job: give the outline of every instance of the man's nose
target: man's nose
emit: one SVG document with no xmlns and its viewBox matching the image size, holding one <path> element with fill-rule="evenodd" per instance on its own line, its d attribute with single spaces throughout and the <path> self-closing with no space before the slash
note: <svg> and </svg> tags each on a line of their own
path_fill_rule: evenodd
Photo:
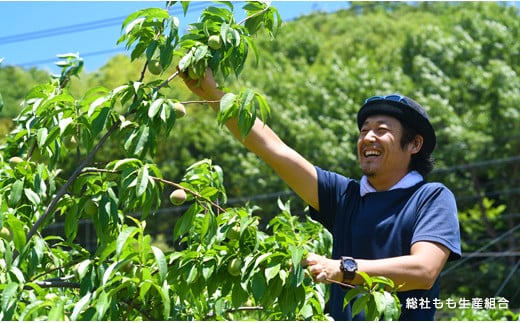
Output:
<svg viewBox="0 0 520 323">
<path fill-rule="evenodd" d="M 374 131 L 372 130 L 368 130 L 362 139 L 366 142 L 374 142 L 376 138 L 376 135 Z"/>
</svg>

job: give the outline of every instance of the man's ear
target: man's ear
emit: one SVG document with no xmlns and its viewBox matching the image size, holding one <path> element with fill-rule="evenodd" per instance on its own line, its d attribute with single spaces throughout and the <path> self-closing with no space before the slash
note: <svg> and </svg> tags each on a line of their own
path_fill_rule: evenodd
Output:
<svg viewBox="0 0 520 323">
<path fill-rule="evenodd" d="M 409 144 L 409 148 L 411 153 L 414 154 L 418 153 L 421 149 L 423 145 L 424 141 L 423 137 L 420 135 L 416 135 L 413 141 Z"/>
</svg>

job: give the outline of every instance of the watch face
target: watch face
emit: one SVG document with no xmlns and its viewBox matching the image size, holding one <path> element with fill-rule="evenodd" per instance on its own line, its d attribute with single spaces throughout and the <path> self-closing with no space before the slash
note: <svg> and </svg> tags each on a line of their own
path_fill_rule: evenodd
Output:
<svg viewBox="0 0 520 323">
<path fill-rule="evenodd" d="M 342 263 L 343 271 L 350 272 L 355 272 L 358 268 L 357 269 L 357 264 L 355 260 L 349 257 L 346 257 L 342 259 Z"/>
<path fill-rule="evenodd" d="M 351 260 L 347 260 L 345 263 L 344 267 L 347 271 L 351 272 L 357 270 L 357 267 L 355 263 Z"/>
</svg>

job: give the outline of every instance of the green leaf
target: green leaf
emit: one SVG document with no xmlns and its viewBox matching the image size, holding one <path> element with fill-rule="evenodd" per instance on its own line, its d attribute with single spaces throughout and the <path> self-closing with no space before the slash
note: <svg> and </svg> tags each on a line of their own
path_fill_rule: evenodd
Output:
<svg viewBox="0 0 520 323">
<path fill-rule="evenodd" d="M 24 180 L 20 179 L 14 182 L 11 187 L 11 191 L 9 194 L 9 205 L 13 207 L 19 202 L 22 196 L 23 189 L 24 185 Z"/>
<path fill-rule="evenodd" d="M 281 310 L 284 315 L 290 315 L 290 314 L 295 312 L 297 305 L 297 303 L 295 295 L 295 289 L 291 287 L 284 286 L 284 288 L 281 293 L 278 300 L 279 301 Z"/>
<path fill-rule="evenodd" d="M 255 98 L 259 108 L 260 112 L 261 118 L 264 122 L 270 117 L 271 111 L 266 99 L 261 95 L 259 93 L 255 93 Z"/>
<path fill-rule="evenodd" d="M 167 264 L 165 256 L 163 252 L 158 248 L 154 246 L 151 246 L 153 252 L 156 260 L 157 262 L 158 269 L 160 278 L 161 278 L 161 283 L 165 280 L 168 272 Z"/>
<path fill-rule="evenodd" d="M 239 111 L 238 118 L 238 129 L 240 134 L 243 140 L 247 135 L 248 135 L 253 126 L 255 122 L 255 116 L 249 113 L 250 112 L 244 109 L 240 109 Z"/>
<path fill-rule="evenodd" d="M 192 284 L 198 277 L 198 266 L 196 265 L 192 265 L 194 266 L 190 266 L 189 272 L 188 276 L 186 280 L 187 284 Z"/>
<path fill-rule="evenodd" d="M 135 147 L 134 153 L 138 155 L 142 155 L 148 149 L 145 149 L 147 144 L 148 144 L 149 134 L 150 128 L 147 126 L 142 126 L 139 130 L 139 139 Z"/>
<path fill-rule="evenodd" d="M 372 294 L 376 307 L 377 313 L 380 318 L 386 307 L 386 299 L 383 292 L 381 291 L 373 291 Z"/>
<path fill-rule="evenodd" d="M 246 291 L 242 288 L 241 284 L 234 284 L 233 287 L 231 295 L 231 301 L 233 306 L 237 308 L 243 305 L 247 300 L 249 295 L 247 291 Z"/>
<path fill-rule="evenodd" d="M 158 288 L 158 291 L 161 297 L 162 301 L 161 303 L 163 307 L 163 317 L 165 318 L 170 317 L 171 302 L 171 298 L 169 294 L 170 286 L 166 280 L 165 280 L 160 290 Z"/>
<path fill-rule="evenodd" d="M 67 212 L 66 215 L 64 229 L 66 237 L 68 241 L 73 241 L 75 238 L 77 234 L 78 224 L 79 226 L 79 220 L 75 212 Z"/>
<path fill-rule="evenodd" d="M 148 117 L 151 119 L 153 119 L 157 114 L 162 106 L 164 102 L 164 99 L 162 98 L 156 99 L 158 100 L 153 101 L 148 110 Z"/>
<path fill-rule="evenodd" d="M 74 119 L 70 117 L 68 118 L 60 119 L 59 121 L 60 135 L 64 135 L 63 134 L 67 129 L 74 121 Z"/>
<path fill-rule="evenodd" d="M 395 287 L 395 283 L 390 279 L 386 277 L 382 276 L 371 276 L 372 282 L 375 283 L 379 283 L 384 285 L 387 286 L 392 289 Z"/>
<path fill-rule="evenodd" d="M 365 307 L 365 306 L 369 300 L 370 300 L 371 296 L 370 294 L 363 294 L 362 296 L 355 300 L 352 306 L 352 316 L 354 316 L 360 313 Z"/>
<path fill-rule="evenodd" d="M 92 293 L 91 292 L 87 292 L 75 305 L 72 313 L 70 318 L 72 321 L 81 320 L 79 316 L 83 310 L 85 306 L 89 303 Z"/>
<path fill-rule="evenodd" d="M 117 239 L 116 248 L 116 254 L 118 257 L 122 255 L 121 254 L 130 237 L 134 236 L 135 234 L 139 232 L 139 229 L 135 227 L 125 227 L 119 234 Z"/>
<path fill-rule="evenodd" d="M 148 168 L 146 165 L 139 169 L 137 177 L 136 197 L 141 197 L 146 191 L 151 180 L 150 181 L 149 175 Z"/>
<path fill-rule="evenodd" d="M 30 202 L 34 205 L 39 205 L 40 203 L 40 198 L 38 194 L 37 194 L 32 190 L 28 188 L 25 188 L 24 191 L 25 195 Z"/>
<path fill-rule="evenodd" d="M 180 1 L 181 4 L 183 9 L 183 14 L 185 15 L 187 14 L 190 2 L 191 1 Z"/>
<path fill-rule="evenodd" d="M 183 56 L 179 62 L 178 67 L 179 65 L 179 69 L 181 72 L 185 72 L 190 65 L 192 64 L 193 56 L 193 51 L 191 50 Z"/>
<path fill-rule="evenodd" d="M 1 112 L 4 106 L 4 103 L 3 98 L 0 92 L 0 110 Z M 1 64 L 1 59 L 0 62 Z"/>
<path fill-rule="evenodd" d="M 302 258 L 304 249 L 298 247 L 294 245 L 289 245 L 288 250 L 289 248 L 289 253 L 291 254 L 291 258 L 293 267 L 292 277 L 293 277 L 292 285 L 293 283 L 293 288 L 300 286 L 303 281 L 304 277 L 304 272 L 301 263 Z"/>
<path fill-rule="evenodd" d="M 261 11 L 265 8 L 266 4 L 262 2 L 248 2 L 241 8 L 247 11 L 249 11 L 248 16 L 255 13 L 259 11 Z"/>
<path fill-rule="evenodd" d="M 207 45 L 202 45 L 197 47 L 194 53 L 193 60 L 196 62 L 198 62 L 204 59 L 208 54 L 209 50 Z"/>
<path fill-rule="evenodd" d="M 263 21 L 263 17 L 262 15 L 258 15 L 252 16 L 250 14 L 244 24 L 245 28 L 248 30 L 249 34 L 253 34 L 257 32 L 260 27 L 262 26 Z"/>
<path fill-rule="evenodd" d="M 106 107 L 99 109 L 93 114 L 92 125 L 92 134 L 95 135 L 99 134 L 105 127 L 106 123 L 109 118 L 110 109 L 109 107 Z"/>
<path fill-rule="evenodd" d="M 120 171 L 128 168 L 133 169 L 140 168 L 143 164 L 143 163 L 140 159 L 134 158 L 127 158 L 125 159 L 117 160 L 112 162 L 107 165 L 107 168 L 109 168 L 109 170 L 113 163 L 114 164 L 112 169 Z"/>
<path fill-rule="evenodd" d="M 216 262 L 213 258 L 209 258 L 209 260 L 203 262 L 202 267 L 202 274 L 205 280 L 211 279 L 211 277 L 215 270 L 216 266 Z"/>
<path fill-rule="evenodd" d="M 110 304 L 109 299 L 110 301 L 110 297 L 108 293 L 102 290 L 97 299 L 96 306 L 96 312 L 98 316 L 99 319 L 103 318 L 105 314 L 108 309 Z"/>
<path fill-rule="evenodd" d="M 372 278 L 367 274 L 364 272 L 358 271 L 357 274 L 359 274 L 363 279 L 365 283 L 368 287 L 369 289 L 372 288 L 373 284 Z"/>
<path fill-rule="evenodd" d="M 110 98 L 109 96 L 105 96 L 97 99 L 91 103 L 88 111 L 87 115 L 89 118 L 92 117 L 92 116 L 97 109 L 103 107 L 109 100 L 110 102 Z"/>
<path fill-rule="evenodd" d="M 352 288 L 354 289 L 350 289 L 345 295 L 343 304 L 343 308 L 345 308 L 355 297 L 363 292 L 364 291 L 359 288 Z"/>
<path fill-rule="evenodd" d="M 266 280 L 269 284 L 269 281 L 279 274 L 281 267 L 281 266 L 278 262 L 278 264 L 271 266 L 270 266 L 265 269 L 265 274 Z"/>
<path fill-rule="evenodd" d="M 258 270 L 253 276 L 251 280 L 251 287 L 252 293 L 256 300 L 261 300 L 265 294 L 267 290 L 267 283 L 265 278 L 262 272 Z"/>
<path fill-rule="evenodd" d="M 16 303 L 18 299 L 18 295 L 19 284 L 15 283 L 8 283 L 3 289 L 2 295 L 2 299 L 1 304 L 2 314 L 0 315 L 2 320 L 8 321 L 12 320 L 14 312 L 16 308 Z"/>
<path fill-rule="evenodd" d="M 246 88 L 240 92 L 240 96 L 239 109 L 242 109 L 251 110 L 250 106 L 255 96 L 255 92 L 252 90 L 248 88 Z"/>
<path fill-rule="evenodd" d="M 25 247 L 26 243 L 26 233 L 25 235 L 26 230 L 24 230 L 24 223 L 20 220 L 17 218 L 10 218 L 7 222 L 12 232 L 13 236 L 13 240 L 15 247 L 18 252 L 22 252 Z"/>
<path fill-rule="evenodd" d="M 52 302 L 52 306 L 47 318 L 50 321 L 63 321 L 64 319 L 64 300 L 60 298 L 54 298 Z"/>
<path fill-rule="evenodd" d="M 217 118 L 219 125 L 222 125 L 227 121 L 234 117 L 236 112 L 236 100 L 237 96 L 235 94 L 231 93 L 227 93 L 221 98 L 220 105 L 220 106 Z"/>
<path fill-rule="evenodd" d="M 47 139 L 48 133 L 48 129 L 46 128 L 40 128 L 37 132 L 37 136 L 38 146 L 41 147 L 45 147 L 45 143 Z"/>
<path fill-rule="evenodd" d="M 384 291 L 385 301 L 385 307 L 383 313 L 383 319 L 386 320 L 399 320 L 401 312 L 400 302 L 398 297 L 386 291 Z"/>
<path fill-rule="evenodd" d="M 79 279 L 82 280 L 88 272 L 88 268 L 89 269 L 91 264 L 91 260 L 90 259 L 86 259 L 78 264 L 76 268 L 77 268 L 77 271 Z"/>
<path fill-rule="evenodd" d="M 118 262 L 113 262 L 115 263 L 110 264 L 105 270 L 103 274 L 102 281 L 102 285 L 105 286 L 107 285 L 114 270 L 119 264 Z M 121 278 L 117 278 L 115 279 L 119 279 Z M 112 281 L 111 283 L 113 283 Z"/>
</svg>

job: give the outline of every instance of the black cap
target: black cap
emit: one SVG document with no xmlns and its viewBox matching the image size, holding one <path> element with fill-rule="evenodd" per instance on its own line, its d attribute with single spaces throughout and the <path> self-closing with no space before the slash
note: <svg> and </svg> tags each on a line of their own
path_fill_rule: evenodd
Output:
<svg viewBox="0 0 520 323">
<path fill-rule="evenodd" d="M 365 103 L 358 112 L 357 120 L 359 130 L 368 116 L 379 114 L 393 116 L 408 126 L 414 129 L 423 136 L 424 141 L 422 149 L 429 154 L 433 153 L 436 143 L 436 137 L 435 132 L 430 122 L 428 115 L 423 107 L 417 102 L 410 98 L 396 94 L 385 96 L 377 96 L 367 99 Z"/>
</svg>

